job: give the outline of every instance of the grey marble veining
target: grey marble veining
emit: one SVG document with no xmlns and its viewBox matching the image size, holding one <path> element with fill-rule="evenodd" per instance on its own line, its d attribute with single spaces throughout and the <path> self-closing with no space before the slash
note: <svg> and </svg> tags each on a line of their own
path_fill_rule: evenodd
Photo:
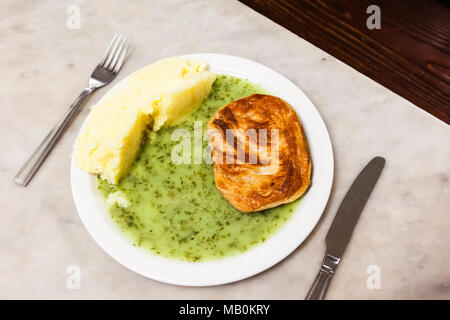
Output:
<svg viewBox="0 0 450 320">
<path fill-rule="evenodd" d="M 0 118 L 0 278 L 0 298 L 125 298 L 142 299 L 165 298 L 206 299 L 258 298 L 263 299 L 303 299 L 315 276 L 324 252 L 324 238 L 342 197 L 363 165 L 375 155 L 383 155 L 387 160 L 386 168 L 364 211 L 328 294 L 329 299 L 358 298 L 383 299 L 450 298 L 450 143 L 450 127 L 324 52 L 241 4 L 233 1 L 56 1 L 23 1 L 3 0 L 0 15 L 0 68 L 3 80 L 0 84 L 1 109 Z M 144 278 L 122 267 L 99 248 L 82 225 L 72 200 L 70 185 L 70 156 L 74 139 L 89 108 L 84 108 L 26 189 L 12 183 L 12 178 L 30 153 L 82 89 L 111 36 L 116 31 L 132 36 L 135 44 L 132 54 L 115 82 L 119 81 L 129 73 L 162 57 L 180 54 L 203 52 L 225 53 L 245 57 L 267 65 L 290 79 L 308 95 L 323 116 L 331 136 L 335 154 L 335 181 L 327 209 L 311 236 L 289 257 L 271 269 L 244 281 L 216 287 L 198 288 L 172 286 Z M 82 273 L 80 290 L 69 290 L 66 285 L 68 265 L 79 265 Z M 77 4 L 81 11 L 81 29 L 69 30 L 66 26 L 67 6 Z M 369 265 L 377 265 L 381 271 L 381 289 L 368 290 L 366 283 Z M 86 104 L 94 104 L 111 85 L 94 94 Z"/>
</svg>

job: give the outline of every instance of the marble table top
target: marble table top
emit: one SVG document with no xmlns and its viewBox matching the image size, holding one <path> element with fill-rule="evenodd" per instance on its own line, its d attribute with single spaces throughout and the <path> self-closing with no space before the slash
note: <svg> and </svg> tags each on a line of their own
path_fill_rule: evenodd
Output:
<svg viewBox="0 0 450 320">
<path fill-rule="evenodd" d="M 328 299 L 450 299 L 450 127 L 314 46 L 236 1 L 219 0 L 185 1 L 29 1 L 3 0 L 0 15 L 0 66 L 4 80 L 0 84 L 2 103 L 0 118 L 0 219 L 0 298 L 45 298 L 78 299 L 85 298 L 166 299 L 303 299 L 316 275 L 325 249 L 324 238 L 342 198 L 358 172 L 373 156 L 380 155 L 387 159 L 386 167 L 363 213 L 328 293 Z M 115 31 L 131 36 L 136 46 L 115 83 L 131 72 L 162 57 L 181 54 L 205 52 L 230 54 L 245 57 L 264 64 L 286 76 L 305 92 L 319 110 L 330 132 L 335 154 L 335 179 L 329 203 L 319 223 L 307 240 L 285 260 L 268 270 L 251 278 L 227 285 L 199 288 L 173 286 L 147 279 L 124 268 L 99 248 L 81 223 L 72 200 L 70 184 L 70 156 L 75 137 L 88 111 L 86 106 L 72 124 L 28 187 L 24 188 L 12 183 L 13 177 L 24 161 L 86 84 L 87 79 Z M 80 286 L 69 285 L 74 268 L 81 270 Z M 94 104 L 110 86 L 97 91 L 86 104 Z M 74 22 L 79 9 L 79 23 Z"/>
</svg>

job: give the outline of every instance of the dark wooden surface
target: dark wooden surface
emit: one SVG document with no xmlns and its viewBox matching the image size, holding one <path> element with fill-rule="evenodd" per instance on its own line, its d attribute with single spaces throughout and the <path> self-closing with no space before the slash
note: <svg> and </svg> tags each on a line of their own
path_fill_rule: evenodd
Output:
<svg viewBox="0 0 450 320">
<path fill-rule="evenodd" d="M 450 7 L 447 1 L 429 0 L 386 0 L 382 1 L 366 0 L 240 0 L 245 4 L 364 74 L 423 109 L 449 124 L 450 124 Z M 369 30 L 365 24 L 369 16 L 366 12 L 367 6 L 377 4 L 381 10 L 381 29 Z"/>
</svg>

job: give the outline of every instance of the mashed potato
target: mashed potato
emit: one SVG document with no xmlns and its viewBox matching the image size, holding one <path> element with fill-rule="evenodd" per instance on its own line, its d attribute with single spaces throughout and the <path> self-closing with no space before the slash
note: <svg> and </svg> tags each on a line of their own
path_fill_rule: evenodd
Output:
<svg viewBox="0 0 450 320">
<path fill-rule="evenodd" d="M 198 60 L 190 60 L 177 57 L 171 57 L 159 61 L 133 74 L 128 78 L 124 87 L 116 89 L 101 102 L 93 107 L 75 145 L 75 163 L 80 169 L 97 174 L 115 185 L 127 171 L 133 162 L 139 149 L 145 129 L 151 124 L 154 130 L 159 130 L 162 126 L 175 124 L 197 108 L 210 91 L 216 76 L 208 71 L 206 63 Z"/>
</svg>

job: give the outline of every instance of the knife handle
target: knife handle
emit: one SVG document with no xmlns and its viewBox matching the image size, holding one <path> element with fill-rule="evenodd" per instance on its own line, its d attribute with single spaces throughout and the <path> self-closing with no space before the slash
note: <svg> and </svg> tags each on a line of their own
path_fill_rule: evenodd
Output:
<svg viewBox="0 0 450 320">
<path fill-rule="evenodd" d="M 336 269 L 340 260 L 340 259 L 333 256 L 329 254 L 326 254 L 323 260 L 321 267 L 317 276 L 314 282 L 305 299 L 306 300 L 323 300 L 325 296 L 330 283 Z"/>
</svg>

